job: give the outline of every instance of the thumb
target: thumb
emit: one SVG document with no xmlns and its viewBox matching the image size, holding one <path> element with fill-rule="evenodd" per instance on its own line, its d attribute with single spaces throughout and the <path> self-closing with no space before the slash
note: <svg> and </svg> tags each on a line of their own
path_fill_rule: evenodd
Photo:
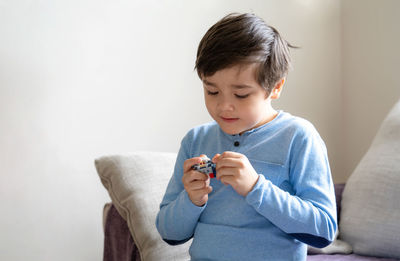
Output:
<svg viewBox="0 0 400 261">
<path fill-rule="evenodd" d="M 212 162 L 217 163 L 217 162 L 219 159 L 221 155 L 222 154 L 217 153 L 219 154 L 214 154 L 216 155 L 212 158 Z"/>
</svg>

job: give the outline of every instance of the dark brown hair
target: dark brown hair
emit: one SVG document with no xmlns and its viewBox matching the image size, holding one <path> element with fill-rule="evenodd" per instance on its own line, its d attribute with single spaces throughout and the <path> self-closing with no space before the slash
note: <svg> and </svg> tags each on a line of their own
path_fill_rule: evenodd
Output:
<svg viewBox="0 0 400 261">
<path fill-rule="evenodd" d="M 195 68 L 200 78 L 211 76 L 219 70 L 240 64 L 248 64 L 255 63 L 259 64 L 256 77 L 259 84 L 269 92 L 271 91 L 278 81 L 286 76 L 291 66 L 289 47 L 293 47 L 281 37 L 277 30 L 267 24 L 260 18 L 253 14 L 234 14 L 227 15 L 210 28 L 203 37 L 199 44 Z"/>
</svg>

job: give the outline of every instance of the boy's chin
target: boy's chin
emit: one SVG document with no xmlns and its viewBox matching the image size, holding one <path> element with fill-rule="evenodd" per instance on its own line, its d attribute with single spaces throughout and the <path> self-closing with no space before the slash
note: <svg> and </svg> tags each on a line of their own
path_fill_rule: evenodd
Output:
<svg viewBox="0 0 400 261">
<path fill-rule="evenodd" d="M 225 128 L 220 125 L 220 126 L 223 132 L 224 131 L 226 134 L 231 135 L 236 135 L 241 134 L 246 131 L 244 130 L 243 130 L 236 128 Z"/>
</svg>

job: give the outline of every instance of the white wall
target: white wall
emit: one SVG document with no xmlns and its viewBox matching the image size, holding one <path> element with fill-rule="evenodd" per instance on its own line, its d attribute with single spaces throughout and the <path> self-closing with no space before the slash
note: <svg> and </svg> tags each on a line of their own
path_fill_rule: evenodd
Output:
<svg viewBox="0 0 400 261">
<path fill-rule="evenodd" d="M 388 112 L 400 97 L 400 79 L 399 75 L 400 63 L 400 31 L 399 27 L 400 21 L 400 1 L 394 0 L 344 0 L 342 4 L 342 26 L 343 30 L 342 43 L 342 73 L 344 124 L 344 145 L 342 149 L 344 157 L 343 163 L 344 169 L 342 180 L 346 180 L 369 147 L 381 123 Z"/>
<path fill-rule="evenodd" d="M 341 115 L 341 87 L 340 2 L 335 0 L 247 1 L 184 1 L 104 1 L 84 0 L 56 1 L 2 0 L 0 4 L 0 201 L 2 208 L 0 219 L 0 260 L 101 260 L 103 245 L 101 222 L 102 207 L 109 199 L 95 172 L 93 160 L 100 155 L 143 150 L 177 151 L 180 140 L 187 130 L 210 119 L 203 105 L 201 86 L 193 69 L 197 44 L 207 28 L 229 12 L 254 12 L 276 27 L 292 43 L 303 48 L 293 51 L 294 65 L 282 97 L 277 107 L 307 118 L 316 125 L 328 146 L 334 175 L 341 167 L 341 136 L 340 129 Z"/>
</svg>

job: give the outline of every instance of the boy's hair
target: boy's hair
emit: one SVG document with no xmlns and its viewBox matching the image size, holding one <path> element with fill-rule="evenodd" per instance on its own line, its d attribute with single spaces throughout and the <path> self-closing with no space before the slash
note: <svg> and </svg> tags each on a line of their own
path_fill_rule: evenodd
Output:
<svg viewBox="0 0 400 261">
<path fill-rule="evenodd" d="M 200 78 L 211 76 L 219 70 L 240 64 L 249 64 L 254 63 L 259 64 L 256 74 L 256 79 L 260 85 L 270 93 L 278 81 L 286 76 L 290 68 L 290 60 L 289 47 L 293 47 L 281 37 L 277 30 L 267 24 L 260 18 L 253 14 L 234 14 L 227 15 L 210 28 L 203 37 L 199 44 L 195 68 Z"/>
</svg>

